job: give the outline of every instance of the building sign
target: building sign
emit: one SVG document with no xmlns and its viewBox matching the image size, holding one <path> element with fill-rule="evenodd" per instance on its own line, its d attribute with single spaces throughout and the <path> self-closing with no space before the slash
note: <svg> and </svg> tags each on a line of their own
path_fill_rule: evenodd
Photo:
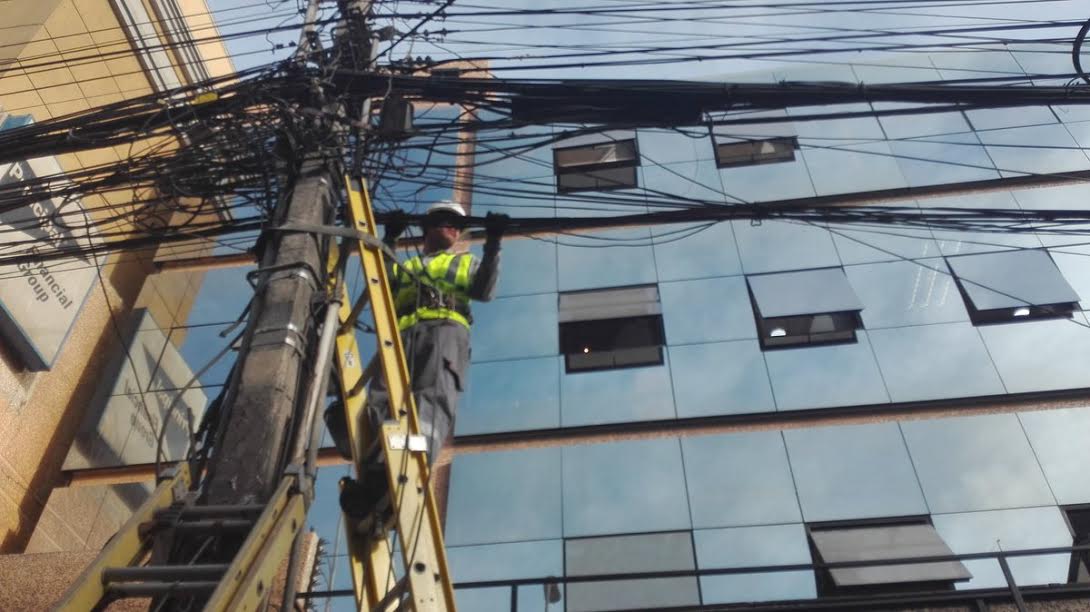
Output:
<svg viewBox="0 0 1090 612">
<path fill-rule="evenodd" d="M 100 386 L 66 459 L 63 469 L 75 469 L 147 463 L 155 462 L 158 447 L 160 460 L 171 461 L 183 458 L 189 444 L 190 428 L 197 429 L 208 402 L 207 395 L 198 387 L 180 391 L 193 378 L 193 372 L 180 353 L 146 310 L 137 311 L 136 322 L 124 354 L 116 355 L 108 372 L 113 373 L 112 383 Z"/>
<path fill-rule="evenodd" d="M 97 282 L 96 261 L 85 257 L 71 257 L 63 259 L 33 259 L 16 264 L 0 266 L 0 334 L 21 358 L 27 368 L 35 371 L 49 369 L 55 361 L 93 284 Z M 0 210 L 0 230 L 4 238 L 0 247 L 0 255 L 35 255 L 84 247 L 98 242 L 97 230 L 87 230 L 88 221 L 80 201 L 45 197 L 51 192 L 70 183 L 54 156 L 0 165 L 0 187 L 22 186 L 21 194 L 26 196 L 41 193 L 42 197 L 25 206 L 10 210 Z M 0 125 L 0 130 L 29 124 L 29 116 L 8 116 Z"/>
</svg>

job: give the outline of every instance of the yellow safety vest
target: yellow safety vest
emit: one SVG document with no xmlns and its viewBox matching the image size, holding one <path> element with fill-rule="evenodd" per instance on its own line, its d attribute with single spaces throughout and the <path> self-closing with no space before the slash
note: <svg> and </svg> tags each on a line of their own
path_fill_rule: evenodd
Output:
<svg viewBox="0 0 1090 612">
<path fill-rule="evenodd" d="M 444 251 L 436 254 L 414 257 L 395 267 L 396 292 L 395 297 L 399 329 L 403 331 L 424 320 L 451 319 L 469 328 L 471 320 L 468 291 L 472 281 L 471 276 L 473 257 L 470 253 L 456 254 Z M 443 297 L 443 304 L 437 304 L 427 298 L 429 294 L 434 296 L 438 293 Z M 414 276 L 419 277 L 421 283 L 429 285 L 422 294 L 418 287 L 418 280 Z"/>
</svg>

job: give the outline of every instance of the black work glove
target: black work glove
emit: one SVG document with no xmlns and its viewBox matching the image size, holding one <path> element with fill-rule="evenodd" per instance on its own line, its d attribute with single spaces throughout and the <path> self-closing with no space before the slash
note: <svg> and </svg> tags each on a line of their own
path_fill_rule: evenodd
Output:
<svg viewBox="0 0 1090 612">
<path fill-rule="evenodd" d="M 510 222 L 510 217 L 506 214 L 490 212 L 486 215 L 484 224 L 486 236 L 486 243 L 497 247 Z"/>
<path fill-rule="evenodd" d="M 387 243 L 394 243 L 407 228 L 409 224 L 408 215 L 403 211 L 399 210 L 395 210 L 388 214 L 384 227 L 384 234 L 383 241 Z"/>
</svg>

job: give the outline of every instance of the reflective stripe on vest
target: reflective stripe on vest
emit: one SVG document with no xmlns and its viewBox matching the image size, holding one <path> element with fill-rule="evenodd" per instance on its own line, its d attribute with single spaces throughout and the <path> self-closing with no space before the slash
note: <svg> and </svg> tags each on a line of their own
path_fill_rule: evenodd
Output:
<svg viewBox="0 0 1090 612">
<path fill-rule="evenodd" d="M 397 266 L 396 277 L 398 288 L 395 298 L 395 305 L 398 313 L 406 313 L 399 316 L 399 329 L 404 330 L 423 320 L 450 319 L 468 327 L 470 323 L 468 318 L 460 312 L 449 308 L 424 306 L 414 308 L 418 302 L 417 280 L 413 276 L 422 277 L 420 282 L 425 282 L 440 291 L 443 295 L 452 296 L 468 314 L 469 308 L 468 290 L 471 283 L 470 274 L 472 266 L 472 256 L 467 253 L 458 255 L 447 252 L 442 252 L 430 257 L 426 263 L 419 257 L 414 257 Z"/>
</svg>

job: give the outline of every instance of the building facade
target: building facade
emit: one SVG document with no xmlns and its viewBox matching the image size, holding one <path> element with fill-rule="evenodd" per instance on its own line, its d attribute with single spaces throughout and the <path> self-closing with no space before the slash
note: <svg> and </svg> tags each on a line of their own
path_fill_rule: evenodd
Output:
<svg viewBox="0 0 1090 612">
<path fill-rule="evenodd" d="M 175 249 L 7 268 L 0 271 L 0 382 L 0 553 L 97 550 L 143 495 L 146 485 L 65 489 L 61 468 L 148 461 L 169 399 L 170 381 L 191 374 L 186 364 L 188 321 L 203 278 L 200 273 L 175 274 L 169 278 L 156 274 L 155 259 L 212 251 L 208 244 L 187 244 Z M 234 72 L 207 6 L 201 1 L 18 0 L 5 5 L 5 27 L 0 39 L 0 130 L 35 123 Z M 54 217 L 62 207 L 73 215 L 98 221 L 117 215 L 110 229 L 123 231 L 148 219 L 138 210 L 144 195 L 123 187 L 71 202 L 44 200 L 31 207 L 34 218 L 26 218 L 25 211 L 6 211 L 1 220 L 7 236 L 34 236 L 39 218 Z M 0 166 L 0 181 L 7 183 L 35 176 L 64 182 L 66 175 L 109 165 L 151 146 L 170 147 L 173 143 L 146 143 L 36 159 Z M 84 234 L 63 229 L 43 239 L 81 243 L 96 240 L 94 233 Z M 186 396 L 191 412 L 198 417 L 205 399 L 200 390 Z"/>
<path fill-rule="evenodd" d="M 506 241 L 499 298 L 475 308 L 472 370 L 458 417 L 445 536 L 456 580 L 463 582 L 654 572 L 714 573 L 517 588 L 518 610 L 597 610 L 790 605 L 799 610 L 855 600 L 857 609 L 1012 609 L 1011 581 L 1030 605 L 1074 609 L 1085 604 L 1086 564 L 1067 548 L 1085 542 L 1090 483 L 1082 473 L 1090 427 L 1090 324 L 1083 310 L 1090 298 L 1086 237 L 1045 228 L 1023 231 L 771 221 L 735 221 L 682 227 L 630 228 Z M 640 129 L 561 138 L 568 126 L 528 127 L 502 135 L 545 144 L 510 155 L 477 147 L 472 211 L 528 216 L 597 216 L 659 210 L 686 204 L 741 206 L 775 203 L 901 206 L 910 209 L 1078 210 L 1086 208 L 1090 112 L 1081 108 L 1045 107 L 823 119 L 816 114 L 893 108 L 865 105 L 792 109 L 778 113 L 799 120 L 683 130 Z M 830 80 L 868 83 L 1003 78 L 1028 84 L 1070 71 L 1064 58 L 1050 53 L 949 53 L 847 65 L 805 63 L 764 74 L 723 77 L 753 81 Z M 510 587 L 459 589 L 462 609 L 512 610 Z M 810 563 L 977 554 L 925 564 L 814 570 Z M 338 539 L 333 515 L 311 517 L 326 539 Z M 340 562 L 325 586 L 344 589 L 350 584 Z M 1051 552 L 999 559 L 994 553 L 1058 548 Z M 1076 600 L 1046 604 L 1036 600 L 1052 596 Z"/>
</svg>

